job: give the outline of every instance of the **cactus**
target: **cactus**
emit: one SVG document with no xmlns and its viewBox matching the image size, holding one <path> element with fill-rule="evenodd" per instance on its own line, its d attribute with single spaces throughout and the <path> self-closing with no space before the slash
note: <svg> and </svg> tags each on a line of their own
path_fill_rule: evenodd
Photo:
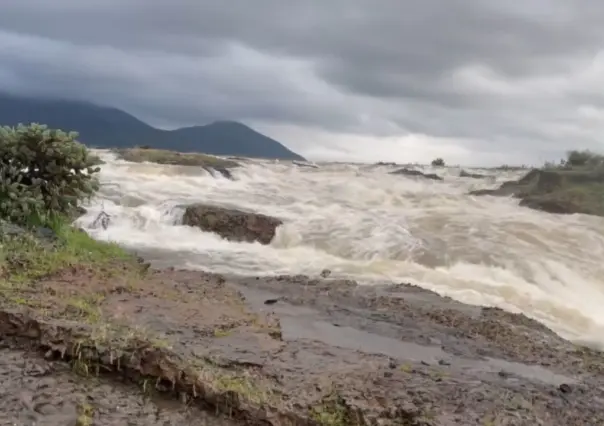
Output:
<svg viewBox="0 0 604 426">
<path fill-rule="evenodd" d="M 99 189 L 99 182 L 95 175 L 101 169 L 94 167 L 95 159 L 84 145 L 77 141 L 78 134 L 74 132 L 67 133 L 57 129 L 48 129 L 47 125 L 33 124 L 27 126 L 21 124 L 16 127 L 0 127 L 0 216 L 17 223 L 28 223 L 32 217 L 43 219 L 53 216 L 71 216 L 82 201 L 92 196 Z"/>
</svg>

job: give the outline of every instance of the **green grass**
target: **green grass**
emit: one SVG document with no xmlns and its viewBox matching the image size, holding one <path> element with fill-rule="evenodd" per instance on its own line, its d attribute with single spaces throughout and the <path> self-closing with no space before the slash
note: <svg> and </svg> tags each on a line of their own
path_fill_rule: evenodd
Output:
<svg viewBox="0 0 604 426">
<path fill-rule="evenodd" d="M 129 149 L 119 149 L 114 151 L 119 158 L 127 161 L 140 163 L 141 162 L 149 162 L 170 165 L 220 167 L 228 168 L 237 167 L 239 164 L 233 161 L 199 153 L 183 153 L 165 150 L 140 148 L 133 148 Z"/>
<path fill-rule="evenodd" d="M 338 394 L 337 390 L 332 389 L 330 393 L 324 396 L 322 400 L 311 408 L 310 413 L 310 417 L 322 426 L 345 426 L 366 424 L 363 420 L 358 417 L 358 414 L 353 412 L 347 405 L 344 399 Z"/>
<path fill-rule="evenodd" d="M 119 283 L 128 289 L 142 278 L 143 270 L 134 255 L 115 244 L 94 240 L 84 232 L 76 229 L 70 225 L 68 221 L 61 218 L 55 218 L 44 221 L 31 219 L 31 226 L 42 224 L 53 230 L 56 239 L 40 239 L 32 232 L 9 236 L 0 235 L 0 305 L 7 307 L 27 307 L 45 316 L 73 320 L 89 324 L 101 323 L 101 305 L 105 298 L 106 291 L 99 283 L 106 283 L 106 288 Z M 82 281 L 96 280 L 97 285 L 88 289 L 77 283 L 67 283 L 63 285 L 52 277 L 71 272 L 77 273 Z"/>
<path fill-rule="evenodd" d="M 58 240 L 52 244 L 29 234 L 13 237 L 5 238 L 0 246 L 0 269 L 4 272 L 1 279 L 13 282 L 25 282 L 39 279 L 71 266 L 83 266 L 93 268 L 103 268 L 117 262 L 135 263 L 135 257 L 116 244 L 96 241 L 85 233 L 74 228 L 65 221 L 61 220 L 54 220 L 47 224 L 55 233 Z"/>
<path fill-rule="evenodd" d="M 78 416 L 75 425 L 78 426 L 91 426 L 93 423 L 94 407 L 86 402 L 82 402 L 77 405 L 77 410 Z"/>
<path fill-rule="evenodd" d="M 86 268 L 93 278 L 112 284 L 125 278 L 123 265 L 132 265 L 131 272 L 139 284 L 144 282 L 140 267 L 134 256 L 115 244 L 96 241 L 83 232 L 76 230 L 66 220 L 57 219 L 46 223 L 54 232 L 58 239 L 54 243 L 38 240 L 31 234 L 9 238 L 0 236 L 0 308 L 10 308 L 23 305 L 31 309 L 23 311 L 40 321 L 60 320 L 64 331 L 52 327 L 54 343 L 62 348 L 61 356 L 71 364 L 74 372 L 82 376 L 119 373 L 124 368 L 131 368 L 131 379 L 140 386 L 143 392 L 155 389 L 162 392 L 171 392 L 157 385 L 168 378 L 172 385 L 188 386 L 187 397 L 203 397 L 219 411 L 228 415 L 244 409 L 247 404 L 271 410 L 290 409 L 273 382 L 253 370 L 226 369 L 203 358 L 171 356 L 171 343 L 152 331 L 109 318 L 104 317 L 102 308 L 106 295 L 100 287 L 86 286 L 86 276 L 79 273 L 74 282 L 53 281 L 52 275 L 73 268 Z M 363 424 L 336 395 L 308 408 L 307 414 L 322 426 L 339 426 Z M 93 424 L 94 408 L 83 403 L 78 409 L 77 424 L 83 426 Z M 90 328 L 83 335 L 73 334 L 65 320 L 70 320 L 77 324 L 87 324 Z M 231 332 L 227 329 L 217 328 L 214 332 L 215 337 L 225 337 Z M 152 357 L 146 360 L 147 373 L 143 373 L 136 360 L 141 360 L 146 356 Z M 153 358 L 153 353 L 164 354 L 157 359 Z"/>
</svg>

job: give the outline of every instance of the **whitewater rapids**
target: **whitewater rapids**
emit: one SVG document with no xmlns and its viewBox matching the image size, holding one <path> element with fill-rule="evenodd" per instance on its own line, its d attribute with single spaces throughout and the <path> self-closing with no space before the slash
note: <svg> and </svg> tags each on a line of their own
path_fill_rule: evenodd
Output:
<svg viewBox="0 0 604 426">
<path fill-rule="evenodd" d="M 201 168 L 125 162 L 117 159 L 108 151 L 98 151 L 105 162 L 101 169 L 102 189 L 78 223 L 96 239 L 118 242 L 159 265 L 247 275 L 304 274 L 315 276 L 324 268 L 330 269 L 333 277 L 350 278 L 367 285 L 391 282 L 412 283 L 466 303 L 500 307 L 513 312 L 521 312 L 544 323 L 566 338 L 604 348 L 604 219 L 582 215 L 553 215 L 519 207 L 516 199 L 472 196 L 465 195 L 469 190 L 496 186 L 503 181 L 518 178 L 523 172 L 475 171 L 492 176 L 487 179 L 458 178 L 459 169 L 436 170 L 445 181 L 431 181 L 387 174 L 395 167 L 349 164 L 321 164 L 317 169 L 297 166 L 291 163 L 266 160 L 246 160 L 233 172 L 234 180 L 212 175 Z M 180 225 L 184 205 L 196 202 L 243 209 L 281 218 L 284 222 L 271 245 L 229 242 L 213 234 Z M 111 225 L 106 229 L 91 227 L 93 221 L 102 209 L 111 216 Z"/>
</svg>

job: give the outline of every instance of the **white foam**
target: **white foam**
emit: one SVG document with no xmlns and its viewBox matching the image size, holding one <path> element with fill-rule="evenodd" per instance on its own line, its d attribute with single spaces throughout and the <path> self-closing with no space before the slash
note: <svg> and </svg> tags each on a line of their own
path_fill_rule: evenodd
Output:
<svg viewBox="0 0 604 426">
<path fill-rule="evenodd" d="M 435 170 L 446 177 L 444 183 L 387 174 L 394 168 L 344 164 L 321 165 L 319 169 L 298 167 L 288 162 L 251 160 L 233 171 L 235 181 L 215 176 L 200 168 L 130 163 L 116 160 L 110 153 L 100 152 L 107 164 L 101 167 L 102 190 L 80 222 L 95 238 L 116 241 L 178 266 L 230 273 L 261 274 L 316 274 L 323 268 L 330 268 L 335 276 L 353 278 L 366 284 L 389 280 L 414 283 L 468 303 L 497 306 L 539 319 L 565 336 L 604 344 L 604 248 L 604 219 L 579 215 L 557 216 L 519 207 L 514 199 L 466 196 L 467 190 L 490 186 L 523 174 L 518 172 L 476 171 L 493 175 L 491 181 L 458 177 L 458 169 Z M 204 202 L 222 206 L 241 208 L 282 218 L 285 222 L 270 245 L 227 242 L 212 234 L 179 225 L 183 204 Z M 89 225 L 103 208 L 112 217 L 108 229 L 90 229 Z"/>
</svg>

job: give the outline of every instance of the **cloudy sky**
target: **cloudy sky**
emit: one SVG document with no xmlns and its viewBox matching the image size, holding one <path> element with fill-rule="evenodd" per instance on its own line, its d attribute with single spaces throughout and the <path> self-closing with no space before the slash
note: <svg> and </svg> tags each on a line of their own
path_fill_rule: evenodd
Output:
<svg viewBox="0 0 604 426">
<path fill-rule="evenodd" d="M 57 95 L 93 101 L 119 107 L 159 127 L 169 128 L 206 123 L 215 119 L 241 120 L 309 158 L 362 161 L 429 161 L 437 155 L 454 164 L 536 163 L 561 157 L 568 148 L 604 150 L 604 2 L 593 0 L 527 0 L 508 3 L 500 0 L 90 0 L 0 0 L 0 90 L 32 94 Z"/>
</svg>

